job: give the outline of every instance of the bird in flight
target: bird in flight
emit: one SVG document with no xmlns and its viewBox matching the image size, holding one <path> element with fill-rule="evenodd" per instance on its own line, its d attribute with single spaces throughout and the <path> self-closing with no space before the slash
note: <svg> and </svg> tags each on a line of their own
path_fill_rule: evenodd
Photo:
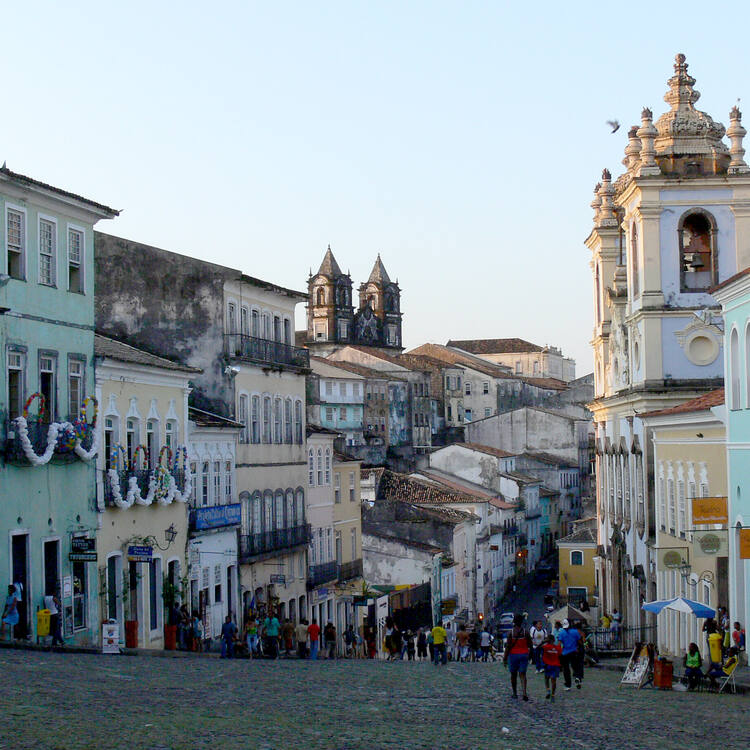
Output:
<svg viewBox="0 0 750 750">
<path fill-rule="evenodd" d="M 615 133 L 620 128 L 620 124 L 618 120 L 610 120 L 605 123 L 612 128 L 611 133 Z"/>
</svg>

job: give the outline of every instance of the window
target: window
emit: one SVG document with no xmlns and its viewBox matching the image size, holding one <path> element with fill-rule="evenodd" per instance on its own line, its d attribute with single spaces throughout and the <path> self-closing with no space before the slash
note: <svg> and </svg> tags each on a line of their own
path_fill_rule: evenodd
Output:
<svg viewBox="0 0 750 750">
<path fill-rule="evenodd" d="M 271 443 L 271 396 L 263 396 L 263 427 L 262 442 L 266 444 Z"/>
<path fill-rule="evenodd" d="M 631 275 L 631 283 L 632 297 L 637 298 L 640 294 L 640 277 L 639 258 L 638 235 L 637 224 L 633 223 L 631 226 L 630 241 Z"/>
<path fill-rule="evenodd" d="M 333 394 L 333 383 L 330 381 L 325 381 L 325 387 L 326 395 L 329 396 Z"/>
<path fill-rule="evenodd" d="M 294 416 L 295 428 L 295 440 L 296 444 L 302 444 L 302 402 L 298 400 L 295 403 L 295 412 Z"/>
<path fill-rule="evenodd" d="M 484 413 L 485 418 L 491 416 L 491 408 L 485 406 Z"/>
<path fill-rule="evenodd" d="M 243 394 L 239 398 L 239 421 L 243 426 L 243 427 L 240 433 L 240 443 L 248 443 L 248 396 Z"/>
<path fill-rule="evenodd" d="M 274 341 L 278 342 L 282 342 L 282 338 L 281 319 L 278 315 L 274 315 L 273 322 L 273 327 Z"/>
<path fill-rule="evenodd" d="M 104 421 L 104 454 L 105 464 L 107 468 L 116 468 L 112 466 L 112 456 L 115 443 L 114 432 L 114 419 L 108 416 Z"/>
<path fill-rule="evenodd" d="M 262 316 L 263 330 L 263 337 L 267 340 L 271 340 L 272 330 L 272 326 L 271 317 L 270 313 L 264 312 Z"/>
<path fill-rule="evenodd" d="M 318 447 L 317 452 L 316 473 L 317 485 L 319 486 L 323 485 L 323 468 L 322 449 Z"/>
<path fill-rule="evenodd" d="M 260 423 L 259 419 L 260 401 L 260 397 L 256 395 L 252 396 L 251 415 L 251 421 L 250 438 L 252 443 L 256 444 L 260 443 Z M 247 439 L 246 435 L 245 442 Z"/>
<path fill-rule="evenodd" d="M 680 292 L 706 292 L 717 283 L 717 255 L 715 245 L 715 238 L 716 232 L 713 217 L 706 213 L 693 211 L 681 219 L 678 225 L 678 236 L 680 259 Z"/>
<path fill-rule="evenodd" d="M 274 441 L 277 445 L 282 443 L 282 400 L 279 396 L 274 399 Z"/>
<path fill-rule="evenodd" d="M 464 416 L 466 422 L 470 422 L 472 419 L 472 410 L 470 409 L 465 409 Z"/>
<path fill-rule="evenodd" d="M 56 282 L 56 269 L 55 265 L 56 249 L 56 226 L 54 222 L 43 219 L 39 219 L 39 283 L 50 286 L 54 286 Z"/>
<path fill-rule="evenodd" d="M 670 478 L 667 482 L 668 523 L 667 527 L 672 534 L 674 534 L 675 524 L 675 499 L 674 480 Z"/>
<path fill-rule="evenodd" d="M 150 629 L 153 631 L 159 629 L 159 615 L 162 605 L 159 594 L 158 585 L 160 582 L 160 561 L 156 557 L 151 563 L 147 565 L 149 581 L 149 595 Z"/>
<path fill-rule="evenodd" d="M 335 537 L 335 557 L 337 565 L 341 565 L 343 553 L 342 548 L 342 542 L 341 533 L 337 530 Z"/>
<path fill-rule="evenodd" d="M 737 329 L 732 330 L 730 338 L 730 358 L 731 392 L 731 409 L 736 410 L 740 408 L 740 370 L 739 339 Z"/>
<path fill-rule="evenodd" d="M 304 525 L 305 517 L 304 513 L 305 507 L 305 503 L 304 492 L 302 488 L 298 488 L 296 491 L 296 525 L 300 526 Z"/>
<path fill-rule="evenodd" d="M 533 374 L 538 376 L 539 372 L 539 362 L 534 360 L 533 365 Z"/>
<path fill-rule="evenodd" d="M 666 499 L 665 480 L 663 476 L 659 478 L 659 492 L 660 514 L 660 525 L 662 529 L 666 528 L 667 519 L 666 514 Z"/>
<path fill-rule="evenodd" d="M 84 373 L 84 364 L 81 360 L 70 359 L 68 363 L 68 387 L 69 407 L 68 412 L 71 420 L 77 417 L 80 413 L 82 406 L 84 391 L 83 381 Z"/>
<path fill-rule="evenodd" d="M 137 420 L 133 419 L 128 419 L 126 422 L 126 450 L 128 462 L 132 465 L 135 450 L 138 444 L 138 439 Z"/>
<path fill-rule="evenodd" d="M 25 279 L 25 258 L 26 246 L 25 213 L 8 208 L 6 212 L 7 274 L 12 278 L 21 280 Z"/>
<path fill-rule="evenodd" d="M 465 384 L 465 395 L 471 395 L 472 390 L 470 381 L 465 381 L 464 386 Z"/>
<path fill-rule="evenodd" d="M 217 505 L 221 503 L 221 462 L 216 460 L 213 464 L 213 504 Z"/>
<path fill-rule="evenodd" d="M 372 387 L 368 386 L 366 392 L 366 398 L 369 402 L 372 398 L 372 395 L 371 388 Z"/>
<path fill-rule="evenodd" d="M 148 452 L 148 468 L 153 469 L 156 465 L 156 461 L 158 457 L 158 423 L 153 420 L 148 420 L 146 426 L 146 445 Z"/>
<path fill-rule="evenodd" d="M 314 456 L 314 453 L 312 449 L 309 449 L 308 454 L 308 482 L 309 486 L 314 486 L 315 484 Z"/>
<path fill-rule="evenodd" d="M 583 565 L 583 555 L 582 551 L 578 550 L 572 550 L 570 554 L 570 564 L 574 566 L 578 566 Z"/>
<path fill-rule="evenodd" d="M 55 367 L 56 361 L 53 356 L 40 356 L 40 360 L 39 389 L 46 401 L 45 409 L 44 420 L 50 422 L 54 420 L 54 416 L 57 411 L 56 406 Z"/>
<path fill-rule="evenodd" d="M 165 443 L 173 452 L 176 448 L 177 425 L 174 420 L 169 420 L 166 422 L 165 439 Z"/>
<path fill-rule="evenodd" d="M 284 418 L 285 422 L 284 437 L 284 442 L 291 445 L 293 441 L 292 426 L 292 402 L 291 398 L 286 398 L 284 405 Z"/>
<path fill-rule="evenodd" d="M 326 529 L 327 544 L 327 548 L 328 560 L 333 560 L 333 541 L 332 528 Z"/>
<path fill-rule="evenodd" d="M 520 361 L 516 361 L 515 366 L 515 373 L 517 374 L 521 374 L 522 372 L 522 362 Z"/>
<path fill-rule="evenodd" d="M 339 339 L 346 339 L 348 336 L 348 322 L 344 320 L 339 320 Z"/>
<path fill-rule="evenodd" d="M 350 502 L 355 501 L 355 476 L 354 472 L 350 472 L 349 477 L 349 496 Z"/>
<path fill-rule="evenodd" d="M 357 559 L 357 537 L 356 528 L 351 528 L 351 559 L 352 561 Z"/>
<path fill-rule="evenodd" d="M 326 447 L 325 456 L 325 485 L 330 485 L 331 462 L 331 458 L 330 449 Z"/>
<path fill-rule="evenodd" d="M 341 500 L 340 478 L 341 478 L 340 472 L 334 472 L 334 502 L 338 504 Z"/>
<path fill-rule="evenodd" d="M 456 388 L 457 390 L 461 390 L 461 378 L 462 377 L 458 376 L 456 378 Z"/>
<path fill-rule="evenodd" d="M 72 562 L 73 591 L 73 626 L 74 630 L 78 630 L 85 629 L 87 624 L 87 587 L 86 562 Z"/>
<path fill-rule="evenodd" d="M 197 464 L 194 462 L 190 462 L 190 469 L 192 477 L 191 490 L 191 504 L 194 508 L 197 503 L 197 491 L 198 483 Z"/>
<path fill-rule="evenodd" d="M 283 322 L 283 340 L 286 345 L 292 345 L 291 334 L 291 324 L 289 319 L 285 318 Z"/>
<path fill-rule="evenodd" d="M 346 397 L 347 395 L 347 383 L 342 381 L 339 385 L 340 393 L 342 397 Z"/>
<path fill-rule="evenodd" d="M 274 507 L 275 529 L 280 530 L 284 528 L 284 494 L 282 490 L 277 490 L 274 496 Z"/>
<path fill-rule="evenodd" d="M 251 335 L 256 338 L 260 338 L 260 318 L 258 310 L 253 309 L 251 312 Z"/>
<path fill-rule="evenodd" d="M 286 494 L 286 525 L 290 528 L 294 526 L 296 517 L 295 508 L 295 500 L 294 491 L 291 489 L 287 489 Z"/>
<path fill-rule="evenodd" d="M 249 325 L 248 312 L 249 312 L 247 307 L 242 307 L 240 311 L 240 328 L 242 335 L 249 335 Z"/>
<path fill-rule="evenodd" d="M 341 407 L 339 411 L 339 416 L 341 421 L 346 421 L 347 419 L 347 413 L 348 411 L 346 407 Z"/>
<path fill-rule="evenodd" d="M 328 423 L 332 423 L 334 419 L 334 409 L 331 407 L 326 407 L 325 414 L 326 412 L 326 420 Z"/>
<path fill-rule="evenodd" d="M 452 390 L 452 377 L 450 376 L 446 376 L 445 379 L 445 386 L 447 390 Z"/>
<path fill-rule="evenodd" d="M 206 507 L 209 503 L 209 462 L 203 462 L 202 467 L 202 473 L 201 504 Z"/>
<path fill-rule="evenodd" d="M 220 564 L 214 566 L 214 603 L 222 603 L 222 569 Z"/>
<path fill-rule="evenodd" d="M 83 231 L 76 229 L 68 228 L 68 290 L 77 293 L 84 293 L 83 274 L 84 244 L 84 235 Z"/>
<path fill-rule="evenodd" d="M 237 334 L 237 307 L 235 303 L 228 303 L 227 324 L 227 329 L 228 333 L 233 334 Z"/>
<path fill-rule="evenodd" d="M 488 381 L 484 381 L 483 384 L 483 394 L 485 395 L 489 394 L 489 385 L 490 385 Z"/>
<path fill-rule="evenodd" d="M 677 529 L 678 533 L 684 536 L 686 529 L 686 508 L 685 485 L 684 481 L 680 480 L 678 482 L 678 525 Z"/>
</svg>

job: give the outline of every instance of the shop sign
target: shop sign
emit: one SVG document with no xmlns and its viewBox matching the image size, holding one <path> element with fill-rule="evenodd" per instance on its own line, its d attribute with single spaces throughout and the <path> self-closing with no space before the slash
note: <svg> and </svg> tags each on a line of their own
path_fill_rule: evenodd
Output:
<svg viewBox="0 0 750 750">
<path fill-rule="evenodd" d="M 750 559 L 750 528 L 743 528 L 739 530 L 739 559 Z"/>
<path fill-rule="evenodd" d="M 688 562 L 688 547 L 678 547 L 676 548 L 660 548 L 657 550 L 658 554 L 658 568 L 661 570 L 673 570 L 678 568 L 684 563 Z"/>
<path fill-rule="evenodd" d="M 270 579 L 270 584 L 275 584 L 286 585 L 286 578 L 284 574 L 271 574 Z"/>
<path fill-rule="evenodd" d="M 96 540 L 87 538 L 75 537 L 71 539 L 71 551 L 69 554 L 69 561 L 74 562 L 97 562 L 96 544 Z"/>
<path fill-rule="evenodd" d="M 702 497 L 702 498 L 692 498 L 693 523 L 697 525 L 714 524 L 728 524 L 727 497 Z"/>
<path fill-rule="evenodd" d="M 726 530 L 706 530 L 704 531 L 695 531 L 693 534 L 693 546 L 695 555 L 716 556 L 728 556 L 728 535 Z"/>
<path fill-rule="evenodd" d="M 197 508 L 193 511 L 194 515 L 194 529 L 199 530 L 216 528 L 233 525 L 239 525 L 241 522 L 241 503 Z"/>
<path fill-rule="evenodd" d="M 130 545 L 128 548 L 128 553 L 127 557 L 129 562 L 145 562 L 149 563 L 152 562 L 153 556 L 153 549 L 151 546 L 143 545 Z"/>
<path fill-rule="evenodd" d="M 315 600 L 319 601 L 328 597 L 329 592 L 328 588 L 320 588 L 315 590 Z"/>
</svg>

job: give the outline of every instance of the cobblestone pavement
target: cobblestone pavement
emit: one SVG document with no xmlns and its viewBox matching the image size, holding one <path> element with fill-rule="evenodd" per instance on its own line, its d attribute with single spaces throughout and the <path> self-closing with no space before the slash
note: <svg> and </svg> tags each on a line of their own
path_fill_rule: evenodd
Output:
<svg viewBox="0 0 750 750">
<path fill-rule="evenodd" d="M 294 660 L 273 662 L 225 661 L 214 658 L 162 658 L 82 655 L 6 650 L 0 652 L 0 748 L 80 748 L 170 750 L 201 748 L 255 750 L 307 748 L 428 749 L 535 748 L 607 750 L 617 746 L 639 750 L 704 747 L 712 738 L 726 747 L 747 748 L 750 699 L 741 696 L 668 692 L 619 688 L 619 673 L 588 669 L 582 691 L 560 692 L 554 705 L 544 700 L 542 676 L 529 674 L 531 703 L 511 701 L 506 670 L 499 664 L 453 664 L 438 668 L 426 663 L 377 663 L 365 661 L 301 662 Z"/>
</svg>

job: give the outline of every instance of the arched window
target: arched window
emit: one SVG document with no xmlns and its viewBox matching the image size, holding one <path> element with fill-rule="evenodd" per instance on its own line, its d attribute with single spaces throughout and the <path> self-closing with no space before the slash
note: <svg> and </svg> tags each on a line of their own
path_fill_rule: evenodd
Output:
<svg viewBox="0 0 750 750">
<path fill-rule="evenodd" d="M 282 399 L 277 396 L 274 400 L 274 443 L 278 444 L 282 444 Z"/>
<path fill-rule="evenodd" d="M 292 399 L 288 397 L 285 400 L 284 417 L 285 423 L 284 438 L 284 442 L 291 445 L 293 441 L 292 418 Z"/>
<path fill-rule="evenodd" d="M 329 448 L 326 448 L 325 455 L 325 485 L 330 485 L 331 461 L 331 453 Z"/>
<path fill-rule="evenodd" d="M 275 493 L 274 503 L 275 529 L 280 530 L 284 528 L 284 500 L 285 496 L 283 490 L 277 489 Z"/>
<path fill-rule="evenodd" d="M 308 454 L 308 473 L 309 475 L 308 480 L 309 486 L 314 486 L 315 484 L 314 454 L 313 449 L 309 449 Z"/>
<path fill-rule="evenodd" d="M 296 491 L 296 526 L 303 526 L 305 522 L 305 505 L 304 490 L 299 486 Z"/>
<path fill-rule="evenodd" d="M 252 396 L 251 419 L 251 440 L 253 444 L 259 444 L 261 439 L 260 426 L 260 397 L 256 395 Z"/>
<path fill-rule="evenodd" d="M 271 396 L 263 396 L 263 410 L 262 441 L 263 443 L 267 444 L 271 443 Z"/>
<path fill-rule="evenodd" d="M 718 260 L 717 256 L 715 223 L 711 215 L 701 210 L 694 210 L 683 216 L 678 225 L 678 234 L 680 265 L 680 292 L 706 292 L 717 283 Z"/>
<path fill-rule="evenodd" d="M 295 443 L 301 445 L 302 443 L 302 402 L 298 399 L 295 403 L 294 421 L 295 435 Z"/>
<path fill-rule="evenodd" d="M 739 337 L 736 327 L 732 331 L 730 339 L 730 368 L 731 390 L 731 409 L 735 410 L 740 408 L 740 368 Z"/>
<path fill-rule="evenodd" d="M 668 478 L 667 483 L 667 500 L 668 506 L 667 510 L 668 516 L 668 524 L 667 528 L 670 533 L 674 534 L 675 526 L 675 492 L 674 481 L 672 478 Z"/>
<path fill-rule="evenodd" d="M 570 564 L 577 566 L 583 565 L 583 552 L 579 550 L 572 550 L 570 554 Z"/>
<path fill-rule="evenodd" d="M 635 298 L 640 295 L 640 273 L 639 258 L 638 235 L 637 225 L 634 221 L 631 226 L 630 241 L 631 273 L 631 285 L 632 297 Z"/>
<path fill-rule="evenodd" d="M 286 527 L 291 527 L 295 525 L 295 508 L 294 491 L 290 488 L 286 490 L 286 510 L 285 517 Z"/>
<path fill-rule="evenodd" d="M 325 305 L 325 289 L 321 287 L 316 290 L 316 305 Z"/>
<path fill-rule="evenodd" d="M 270 490 L 265 490 L 263 500 L 264 509 L 263 510 L 263 532 L 266 533 L 273 530 L 273 492 Z"/>
<path fill-rule="evenodd" d="M 316 474 L 317 485 L 323 485 L 323 468 L 322 449 L 318 447 L 317 451 Z"/>
</svg>

